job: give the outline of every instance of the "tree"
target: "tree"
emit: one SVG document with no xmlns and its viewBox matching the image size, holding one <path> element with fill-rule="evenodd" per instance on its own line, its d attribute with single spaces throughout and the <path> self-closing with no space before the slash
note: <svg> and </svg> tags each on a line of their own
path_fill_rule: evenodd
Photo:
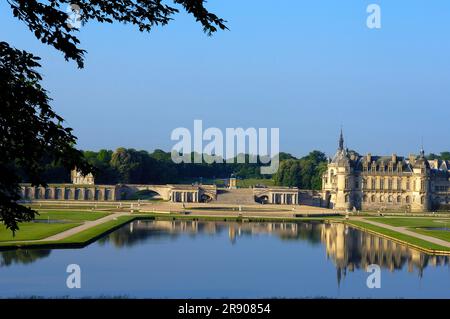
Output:
<svg viewBox="0 0 450 319">
<path fill-rule="evenodd" d="M 41 77 L 35 70 L 39 65 L 39 58 L 23 51 L 11 48 L 6 42 L 0 42 L 0 161 L 0 220 L 13 232 L 18 229 L 17 223 L 21 221 L 28 221 L 34 218 L 35 212 L 17 203 L 20 198 L 20 188 L 21 176 L 18 170 L 22 170 L 33 185 L 45 185 L 43 178 L 44 167 L 43 163 L 44 159 L 61 164 L 66 167 L 78 166 L 82 171 L 86 172 L 91 168 L 83 161 L 82 153 L 73 147 L 76 139 L 72 134 L 72 129 L 61 126 L 63 119 L 53 112 L 49 104 L 50 100 L 46 92 L 40 84 Z"/>
<path fill-rule="evenodd" d="M 321 179 L 322 174 L 326 169 L 327 163 L 325 154 L 319 151 L 312 151 L 306 156 L 299 159 L 291 158 L 281 161 L 279 169 L 274 178 L 276 185 L 283 186 L 298 187 L 304 189 L 321 189 L 322 177 Z"/>
<path fill-rule="evenodd" d="M 95 169 L 84 158 L 82 153 L 75 149 L 76 139 L 71 129 L 63 126 L 63 119 L 52 110 L 49 96 L 40 83 L 42 79 L 37 70 L 40 66 L 39 58 L 27 52 L 16 49 L 5 42 L 0 42 L 0 216 L 0 220 L 14 233 L 18 228 L 18 222 L 33 220 L 36 212 L 17 203 L 20 198 L 20 188 L 19 183 L 23 181 L 23 174 L 35 186 L 46 186 L 47 181 L 43 172 L 43 164 L 44 158 L 69 170 L 76 166 L 85 174 Z M 79 10 L 81 24 L 93 21 L 104 23 L 120 22 L 132 24 L 142 31 L 150 31 L 154 26 L 165 25 L 171 21 L 179 9 L 162 3 L 162 0 L 126 0 L 120 1 L 98 0 L 94 1 L 82 0 L 50 0 L 46 1 L 30 0 L 7 0 L 14 16 L 25 23 L 37 39 L 63 53 L 66 60 L 74 60 L 81 69 L 84 65 L 84 50 L 79 47 L 80 42 L 74 34 L 79 31 L 67 23 L 66 7 L 70 4 Z M 174 4 L 180 6 L 203 26 L 204 31 L 210 35 L 219 29 L 226 30 L 225 21 L 207 10 L 204 6 L 205 0 L 173 0 Z"/>
<path fill-rule="evenodd" d="M 148 32 L 155 26 L 168 24 L 172 19 L 173 15 L 180 12 L 177 8 L 163 4 L 161 0 L 124 0 L 120 1 L 100 0 L 93 1 L 87 0 L 50 0 L 46 3 L 36 0 L 7 0 L 15 17 L 24 22 L 33 33 L 42 43 L 50 45 L 64 54 L 66 60 L 74 60 L 81 69 L 84 65 L 84 58 L 85 50 L 78 47 L 80 42 L 74 34 L 78 30 L 69 23 L 66 8 L 70 5 L 79 15 L 78 19 L 81 25 L 93 20 L 102 23 L 113 23 L 114 21 L 131 24 L 137 26 L 139 30 Z M 205 0 L 173 0 L 174 4 L 179 5 L 188 13 L 192 15 L 202 25 L 205 32 L 210 35 L 219 28 L 223 30 L 227 28 L 224 20 L 209 12 L 204 6 Z"/>
</svg>

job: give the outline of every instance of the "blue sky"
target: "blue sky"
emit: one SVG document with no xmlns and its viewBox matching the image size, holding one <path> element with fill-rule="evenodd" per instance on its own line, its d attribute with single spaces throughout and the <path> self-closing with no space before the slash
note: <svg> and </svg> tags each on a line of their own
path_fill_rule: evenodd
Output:
<svg viewBox="0 0 450 319">
<path fill-rule="evenodd" d="M 0 5 L 0 39 L 42 57 L 45 86 L 51 93 L 54 109 L 63 116 L 78 137 L 78 147 L 93 150 L 123 146 L 149 150 L 157 148 L 168 150 L 174 145 L 169 133 L 176 127 L 192 128 L 194 119 L 202 119 L 205 127 L 280 127 L 280 149 L 298 156 L 317 148 L 331 155 L 336 149 L 339 130 L 342 123 L 348 147 L 363 153 L 381 154 L 418 152 L 422 137 L 427 152 L 449 151 L 450 87 L 450 0 L 398 0 L 394 1 L 330 0 L 244 0 L 209 0 L 207 7 L 225 19 L 230 29 L 208 37 L 191 17 L 184 14 L 178 15 L 170 25 L 153 30 L 150 34 L 140 33 L 133 26 L 90 23 L 78 32 L 83 48 L 87 50 L 85 69 L 79 70 L 73 62 L 67 63 L 59 52 L 38 42 L 20 21 L 15 21 L 4 0 Z M 371 30 L 366 27 L 366 6 L 372 3 L 381 5 L 381 30 Z"/>
</svg>

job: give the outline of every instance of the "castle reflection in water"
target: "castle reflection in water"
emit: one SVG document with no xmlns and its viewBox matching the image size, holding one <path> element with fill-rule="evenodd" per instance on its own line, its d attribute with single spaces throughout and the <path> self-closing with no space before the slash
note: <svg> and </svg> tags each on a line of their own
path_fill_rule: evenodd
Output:
<svg viewBox="0 0 450 319">
<path fill-rule="evenodd" d="M 141 220 L 132 222 L 125 226 L 98 240 L 98 244 L 102 245 L 108 243 L 120 248 L 130 247 L 149 240 L 165 240 L 182 236 L 190 236 L 209 235 L 214 236 L 225 235 L 233 245 L 238 243 L 240 239 L 262 235 L 276 236 L 282 240 L 301 241 L 313 245 L 324 247 L 326 258 L 332 261 L 336 267 L 338 284 L 349 270 L 351 272 L 357 269 L 365 270 L 369 264 L 376 264 L 385 269 L 392 271 L 406 268 L 410 272 L 417 271 L 420 277 L 427 266 L 449 266 L 449 257 L 429 255 L 408 247 L 380 237 L 354 229 L 341 223 L 302 222 L 296 223 L 268 222 L 213 222 L 184 220 L 173 220 L 161 221 Z M 16 264 L 28 264 L 49 256 L 52 250 L 22 250 L 0 251 L 0 267 L 6 267 Z"/>
<path fill-rule="evenodd" d="M 117 246 L 128 246 L 150 237 L 176 237 L 182 234 L 189 234 L 193 236 L 200 234 L 216 234 L 227 232 L 230 242 L 234 245 L 241 237 L 268 234 L 277 236 L 283 240 L 302 240 L 312 244 L 323 245 L 325 249 L 326 258 L 331 259 L 336 267 L 338 282 L 348 271 L 352 272 L 356 269 L 365 270 L 368 265 L 375 264 L 390 271 L 407 267 L 408 272 L 418 271 L 419 276 L 423 276 L 423 270 L 428 266 L 449 266 L 449 257 L 443 256 L 429 255 L 401 244 L 355 229 L 341 223 L 304 222 L 299 223 L 257 222 L 239 223 L 219 222 L 186 221 L 174 220 L 172 221 L 136 221 L 128 225 L 127 229 L 123 228 L 107 237 Z"/>
</svg>

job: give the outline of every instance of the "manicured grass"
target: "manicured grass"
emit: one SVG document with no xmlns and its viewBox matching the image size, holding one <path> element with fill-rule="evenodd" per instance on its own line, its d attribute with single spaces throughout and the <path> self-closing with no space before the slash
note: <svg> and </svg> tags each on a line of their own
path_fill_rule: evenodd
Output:
<svg viewBox="0 0 450 319">
<path fill-rule="evenodd" d="M 112 203 L 108 204 L 102 202 L 101 204 L 85 203 L 80 202 L 79 204 L 73 204 L 65 203 L 67 204 L 49 203 L 38 204 L 24 205 L 38 211 L 41 210 L 51 209 L 58 210 L 71 210 L 75 211 L 84 210 L 95 210 L 99 209 L 107 211 L 109 210 L 113 210 L 117 208 L 117 203 Z"/>
<path fill-rule="evenodd" d="M 410 229 L 410 230 L 415 232 L 421 234 L 440 239 L 450 242 L 450 231 L 436 230 L 416 229 Z"/>
<path fill-rule="evenodd" d="M 35 219 L 44 221 L 48 219 L 66 221 L 63 223 L 47 223 L 43 222 L 39 223 L 28 222 L 19 224 L 19 230 L 16 232 L 14 238 L 11 231 L 6 229 L 3 225 L 0 228 L 0 243 L 5 243 L 15 241 L 41 240 L 80 225 L 85 221 L 91 221 L 110 215 L 106 212 L 100 212 L 64 210 L 59 210 L 51 211 L 41 210 Z"/>
<path fill-rule="evenodd" d="M 60 243 L 84 243 L 89 241 L 105 233 L 123 225 L 137 218 L 137 216 L 122 216 L 114 220 L 112 220 L 107 222 L 88 229 L 76 234 L 57 242 Z"/>
<path fill-rule="evenodd" d="M 35 240 L 43 239 L 56 234 L 77 226 L 81 223 L 66 223 L 56 224 L 36 223 L 19 223 L 19 229 L 13 238 L 12 232 L 2 225 L 0 227 L 0 242 L 16 241 Z"/>
<path fill-rule="evenodd" d="M 257 185 L 274 186 L 274 180 L 270 179 L 261 179 L 251 178 L 249 179 L 238 179 L 237 182 L 237 186 L 242 188 L 246 188 Z"/>
<path fill-rule="evenodd" d="M 404 218 L 395 218 L 385 217 L 383 218 L 366 218 L 369 220 L 375 221 L 381 223 L 397 227 L 445 227 L 446 224 L 450 226 L 450 219 L 436 218 L 424 218 L 420 217 Z"/>
<path fill-rule="evenodd" d="M 390 230 L 385 228 L 370 224 L 358 221 L 346 221 L 347 224 L 358 226 L 365 229 L 396 239 L 421 248 L 433 250 L 450 251 L 450 248 L 442 246 L 420 239 L 407 235 Z"/>
<path fill-rule="evenodd" d="M 46 219 L 55 220 L 80 221 L 89 221 L 96 220 L 100 218 L 105 217 L 111 213 L 106 212 L 84 211 L 76 211 L 68 210 L 54 211 L 38 210 L 39 214 L 40 215 L 36 215 L 36 219 L 43 220 L 48 220 Z"/>
</svg>

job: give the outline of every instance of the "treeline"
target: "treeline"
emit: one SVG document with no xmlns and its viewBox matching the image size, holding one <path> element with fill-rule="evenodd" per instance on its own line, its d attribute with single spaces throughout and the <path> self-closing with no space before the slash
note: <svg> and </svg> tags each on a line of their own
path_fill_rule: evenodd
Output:
<svg viewBox="0 0 450 319">
<path fill-rule="evenodd" d="M 299 159 L 287 153 L 279 153 L 280 167 L 278 172 L 273 175 L 262 175 L 260 171 L 261 166 L 267 166 L 267 163 L 263 163 L 257 159 L 255 163 L 249 163 L 249 155 L 245 155 L 245 163 L 237 163 L 237 158 L 232 159 L 234 163 L 183 163 L 177 164 L 172 161 L 170 153 L 159 149 L 152 152 L 141 150 L 119 148 L 114 151 L 110 150 L 90 151 L 83 151 L 84 156 L 91 165 L 95 168 L 94 175 L 97 184 L 114 184 L 121 183 L 144 184 L 189 183 L 197 181 L 228 178 L 233 174 L 242 179 L 274 179 L 277 185 L 307 188 L 313 187 L 320 188 L 320 173 L 319 164 L 325 165 L 326 158 L 323 153 L 316 151 L 312 152 L 307 156 Z M 43 162 L 42 166 L 46 180 L 53 183 L 65 183 L 70 182 L 70 172 L 61 166 L 54 163 Z M 298 163 L 298 169 L 291 169 L 292 163 Z M 293 173 L 297 176 L 289 176 Z"/>
<path fill-rule="evenodd" d="M 268 164 L 257 161 L 257 163 L 249 163 L 249 156 L 245 154 L 245 163 L 237 163 L 236 157 L 233 163 L 183 163 L 177 164 L 172 161 L 170 153 L 159 149 L 152 152 L 141 150 L 119 148 L 114 151 L 110 150 L 90 151 L 83 151 L 84 156 L 95 169 L 94 176 L 97 184 L 114 184 L 121 183 L 146 184 L 190 183 L 223 178 L 228 178 L 233 174 L 242 179 L 272 179 L 275 185 L 282 186 L 298 187 L 304 189 L 321 189 L 321 177 L 327 166 L 327 159 L 324 153 L 319 151 L 312 151 L 306 156 L 297 158 L 287 153 L 280 153 L 280 167 L 275 175 L 261 175 L 260 170 L 261 166 L 267 166 Z M 54 163 L 44 162 L 42 166 L 46 180 L 53 183 L 63 183 L 70 182 L 70 172 L 61 166 Z M 445 159 L 450 160 L 450 152 L 443 152 L 438 155 L 432 154 L 427 155 L 428 159 Z M 28 180 L 24 176 L 24 181 Z"/>
<path fill-rule="evenodd" d="M 327 159 L 324 153 L 318 151 L 314 151 L 304 157 L 299 159 L 292 158 L 282 161 L 279 169 L 274 177 L 275 185 L 297 187 L 304 189 L 321 189 L 322 185 L 322 174 L 327 170 Z"/>
<path fill-rule="evenodd" d="M 431 160 L 437 159 L 446 160 L 450 161 L 450 152 L 441 152 L 440 155 L 434 154 L 435 153 L 431 153 L 426 157 Z"/>
</svg>

